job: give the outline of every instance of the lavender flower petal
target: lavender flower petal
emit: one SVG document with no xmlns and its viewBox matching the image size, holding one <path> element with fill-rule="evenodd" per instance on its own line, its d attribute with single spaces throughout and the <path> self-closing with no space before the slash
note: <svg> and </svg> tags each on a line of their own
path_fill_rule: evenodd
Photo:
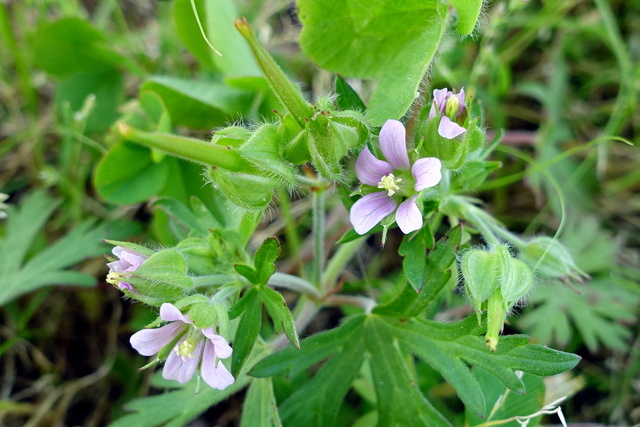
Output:
<svg viewBox="0 0 640 427">
<path fill-rule="evenodd" d="M 213 343 L 211 341 L 207 341 L 205 345 L 204 352 L 202 359 L 201 372 L 202 377 L 207 384 L 213 388 L 222 390 L 235 382 L 234 378 L 221 361 L 216 360 L 217 353 Z"/>
<path fill-rule="evenodd" d="M 432 187 L 438 184 L 441 179 L 441 163 L 439 159 L 432 157 L 418 159 L 412 166 L 412 174 L 415 180 L 414 189 L 416 191 L 420 191 L 424 189 Z"/>
<path fill-rule="evenodd" d="M 354 203 L 350 211 L 350 220 L 356 232 L 361 235 L 366 233 L 370 230 L 384 218 L 395 210 L 397 206 L 397 201 L 389 197 L 385 191 L 366 195 Z"/>
<path fill-rule="evenodd" d="M 202 329 L 202 332 L 209 340 L 214 346 L 216 356 L 222 359 L 228 358 L 232 353 L 232 349 L 225 339 L 225 338 L 215 333 L 215 327 L 208 328 Z"/>
<path fill-rule="evenodd" d="M 446 100 L 449 92 L 447 87 L 442 89 L 437 89 L 433 91 L 434 99 L 432 103 L 431 108 L 428 119 L 431 120 L 436 116 L 436 108 L 441 112 L 439 113 L 444 114 L 446 105 Z"/>
<path fill-rule="evenodd" d="M 184 357 L 184 359 L 174 351 L 172 351 L 167 358 L 162 374 L 164 378 L 177 381 L 183 384 L 187 382 L 192 378 L 198 367 L 202 358 L 202 354 L 205 340 L 200 338 L 197 343 L 191 357 Z M 175 345 L 178 346 L 186 339 L 186 335 Z"/>
<path fill-rule="evenodd" d="M 448 139 L 452 139 L 466 132 L 466 129 L 462 127 L 456 123 L 450 120 L 448 116 L 442 116 L 438 129 L 438 133 L 443 137 Z"/>
<path fill-rule="evenodd" d="M 466 108 L 466 105 L 464 88 L 462 88 L 459 94 L 455 95 L 458 97 L 459 101 L 459 105 L 457 114 L 460 115 L 463 113 Z"/>
<path fill-rule="evenodd" d="M 163 348 L 174 340 L 187 326 L 178 322 L 173 322 L 157 329 L 145 329 L 137 332 L 131 336 L 130 341 L 133 348 L 140 354 L 144 356 L 150 356 L 158 353 Z"/>
<path fill-rule="evenodd" d="M 401 231 L 406 234 L 421 228 L 423 224 L 423 220 L 422 215 L 415 201 L 418 195 L 415 195 L 400 204 L 396 213 L 396 221 Z"/>
<path fill-rule="evenodd" d="M 392 165 L 382 160 L 377 159 L 366 146 L 358 156 L 355 168 L 358 179 L 364 184 L 373 186 L 377 186 L 383 176 L 387 175 L 394 170 Z"/>
<path fill-rule="evenodd" d="M 398 169 L 410 169 L 410 164 L 406 146 L 406 132 L 402 123 L 396 120 L 387 120 L 380 131 L 379 138 L 380 149 L 388 162 L 394 167 Z"/>
<path fill-rule="evenodd" d="M 186 316 L 182 314 L 180 310 L 176 308 L 173 304 L 167 303 L 163 303 L 160 309 L 160 316 L 162 320 L 167 321 L 179 321 L 185 323 L 192 323 L 192 321 Z"/>
</svg>

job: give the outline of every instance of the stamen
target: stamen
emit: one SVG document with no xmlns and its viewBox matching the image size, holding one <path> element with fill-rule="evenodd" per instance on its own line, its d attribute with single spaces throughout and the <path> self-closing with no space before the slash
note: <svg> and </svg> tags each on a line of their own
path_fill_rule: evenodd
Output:
<svg viewBox="0 0 640 427">
<path fill-rule="evenodd" d="M 196 346 L 189 337 L 180 344 L 175 347 L 174 346 L 174 350 L 177 355 L 181 357 L 184 362 L 187 358 L 191 358 L 195 357 L 194 351 Z"/>
<path fill-rule="evenodd" d="M 378 184 L 378 188 L 387 190 L 388 196 L 393 196 L 397 190 L 401 188 L 396 184 L 402 181 L 402 178 L 395 178 L 394 174 L 390 173 L 389 175 L 383 176 Z"/>
</svg>

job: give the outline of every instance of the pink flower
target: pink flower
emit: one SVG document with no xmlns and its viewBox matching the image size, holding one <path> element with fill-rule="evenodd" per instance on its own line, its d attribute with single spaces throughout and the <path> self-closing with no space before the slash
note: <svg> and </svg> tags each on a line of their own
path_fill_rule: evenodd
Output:
<svg viewBox="0 0 640 427">
<path fill-rule="evenodd" d="M 205 382 L 213 388 L 222 390 L 235 382 L 234 378 L 224 365 L 218 359 L 228 358 L 232 353 L 232 349 L 223 337 L 216 334 L 215 327 L 203 328 L 197 328 L 191 319 L 170 303 L 164 303 L 160 308 L 160 316 L 162 320 L 172 322 L 164 326 L 154 329 L 145 329 L 134 334 L 130 339 L 131 346 L 142 355 L 149 356 L 156 354 L 176 339 L 180 337 L 172 349 L 166 361 L 163 371 L 163 378 L 184 383 L 188 382 L 193 376 L 199 366 L 201 375 Z"/>
<path fill-rule="evenodd" d="M 406 234 L 421 228 L 423 223 L 422 213 L 415 202 L 420 191 L 437 185 L 441 179 L 441 163 L 439 159 L 431 157 L 419 159 L 412 164 L 409 159 L 405 139 L 406 132 L 402 123 L 396 120 L 388 120 L 383 126 L 379 135 L 380 148 L 386 160 L 381 160 L 375 157 L 366 146 L 360 153 L 356 162 L 356 175 L 364 185 L 380 188 L 384 190 L 365 195 L 352 206 L 350 213 L 350 220 L 357 234 L 365 234 L 386 217 L 396 211 L 395 219 L 402 232 Z"/>
<path fill-rule="evenodd" d="M 130 283 L 120 280 L 126 275 L 123 273 L 130 273 L 135 271 L 145 262 L 147 258 L 146 256 L 134 251 L 120 246 L 113 247 L 112 253 L 119 259 L 112 262 L 106 263 L 109 268 L 109 273 L 107 277 L 107 281 L 115 285 L 120 289 L 135 292 L 134 288 Z"/>
<path fill-rule="evenodd" d="M 443 138 L 452 139 L 466 132 L 466 129 L 454 121 L 462 116 L 466 109 L 464 88 L 457 94 L 453 93 L 446 88 L 441 89 L 437 89 L 433 91 L 434 98 L 429 115 L 429 120 L 433 119 L 436 115 L 436 108 L 442 117 L 438 127 L 438 132 Z"/>
</svg>

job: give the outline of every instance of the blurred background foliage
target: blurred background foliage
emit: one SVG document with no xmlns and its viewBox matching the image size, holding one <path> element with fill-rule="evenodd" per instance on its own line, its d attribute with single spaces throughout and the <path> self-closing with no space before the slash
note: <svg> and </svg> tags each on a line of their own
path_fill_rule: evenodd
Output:
<svg viewBox="0 0 640 427">
<path fill-rule="evenodd" d="M 223 200 L 206 188 L 199 167 L 113 138 L 110 129 L 119 117 L 147 130 L 172 131 L 205 139 L 213 128 L 238 121 L 250 124 L 271 117 L 280 106 L 268 89 L 242 40 L 224 26 L 236 15 L 246 15 L 262 41 L 291 77 L 300 83 L 310 100 L 331 92 L 335 76 L 314 66 L 299 49 L 300 25 L 293 2 L 279 0 L 197 0 L 208 35 L 224 56 L 218 57 L 203 43 L 188 0 L 158 1 L 25 0 L 0 3 L 0 191 L 9 195 L 8 219 L 0 221 L 0 425 L 105 425 L 126 413 L 122 405 L 134 398 L 152 393 L 148 373 L 135 373 L 144 361 L 129 347 L 128 336 L 151 320 L 148 310 L 127 303 L 104 280 L 106 270 L 101 255 L 108 250 L 97 238 L 132 239 L 158 245 L 173 245 L 176 239 L 168 230 L 169 215 L 161 204 L 145 205 L 146 200 L 166 195 L 187 203 L 190 195 L 197 195 L 224 224 Z M 580 365 L 553 387 L 574 395 L 563 406 L 568 421 L 631 425 L 640 423 L 640 338 L 638 332 L 638 304 L 640 300 L 640 155 L 637 149 L 615 139 L 619 136 L 639 145 L 640 37 L 640 0 L 510 0 L 485 4 L 479 28 L 464 40 L 451 31 L 431 72 L 430 87 L 464 87 L 481 104 L 490 135 L 503 131 L 498 156 L 505 166 L 493 173 L 477 196 L 510 228 L 530 235 L 554 233 L 562 225 L 560 237 L 575 252 L 578 266 L 594 278 L 585 285 L 540 282 L 507 331 L 529 333 L 535 341 L 583 356 Z M 237 425 L 242 393 L 202 415 L 204 424 Z M 365 273 L 371 278 L 397 270 L 398 259 L 386 251 L 372 256 Z M 302 215 L 309 207 L 296 202 L 282 215 L 303 237 L 310 224 Z M 445 400 L 453 393 L 431 372 L 423 372 L 424 384 Z M 297 248 L 285 248 L 284 269 L 300 264 Z M 371 82 L 349 81 L 366 101 L 372 90 Z M 370 291 L 354 276 L 344 290 Z M 463 305 L 463 299 L 452 293 L 452 306 Z M 276 384 L 276 395 L 288 394 Z"/>
</svg>

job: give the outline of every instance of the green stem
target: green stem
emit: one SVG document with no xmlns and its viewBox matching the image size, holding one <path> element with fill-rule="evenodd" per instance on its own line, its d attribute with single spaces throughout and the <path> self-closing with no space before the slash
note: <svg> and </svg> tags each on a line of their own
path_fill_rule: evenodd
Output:
<svg viewBox="0 0 640 427">
<path fill-rule="evenodd" d="M 291 209 L 291 203 L 287 190 L 281 189 L 278 192 L 278 201 L 280 214 L 285 224 L 285 229 L 284 229 L 289 252 L 301 275 L 304 274 L 300 248 L 301 247 L 300 240 L 297 230 L 296 224 Z"/>
<path fill-rule="evenodd" d="M 342 295 L 336 294 L 328 297 L 325 301 L 325 305 L 334 306 L 342 306 L 346 305 L 349 306 L 362 307 L 365 311 L 365 313 L 370 313 L 377 306 L 377 302 L 370 298 L 362 296 L 346 295 Z"/>
<path fill-rule="evenodd" d="M 300 91 L 287 77 L 274 60 L 259 42 L 256 38 L 245 18 L 238 18 L 235 22 L 236 28 L 248 43 L 256 61 L 261 69 L 274 92 L 279 100 L 291 114 L 303 129 L 307 121 L 312 117 L 314 113 L 311 105 L 306 102 Z"/>
<path fill-rule="evenodd" d="M 283 273 L 277 272 L 271 276 L 267 284 L 270 286 L 284 288 L 298 293 L 307 295 L 313 299 L 317 300 L 322 298 L 322 294 L 315 288 L 313 284 L 299 277 Z"/>
<path fill-rule="evenodd" d="M 324 261 L 325 255 L 324 247 L 325 223 L 324 189 L 318 188 L 312 194 L 312 230 L 314 242 L 314 251 L 312 275 L 312 281 L 316 288 L 322 290 L 322 276 L 324 269 Z"/>
<path fill-rule="evenodd" d="M 349 262 L 356 252 L 366 240 L 366 237 L 361 237 L 341 245 L 336 252 L 331 258 L 325 270 L 322 280 L 323 285 L 325 289 L 329 289 L 333 287 L 340 274 L 343 270 L 345 265 Z"/>
<path fill-rule="evenodd" d="M 134 128 L 123 122 L 118 122 L 117 127 L 121 135 L 128 140 L 149 147 L 158 149 L 178 157 L 204 164 L 210 166 L 222 168 L 231 171 L 241 171 L 251 168 L 251 164 L 243 158 L 237 150 L 232 147 L 222 146 L 208 143 L 195 139 L 175 135 L 160 133 L 142 131 Z"/>
</svg>

